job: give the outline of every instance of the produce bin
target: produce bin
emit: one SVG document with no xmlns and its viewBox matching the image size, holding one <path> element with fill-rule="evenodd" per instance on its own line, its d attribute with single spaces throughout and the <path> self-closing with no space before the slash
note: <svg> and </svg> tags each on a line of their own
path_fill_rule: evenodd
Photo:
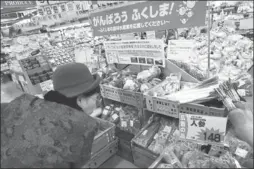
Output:
<svg viewBox="0 0 254 169">
<path fill-rule="evenodd" d="M 105 98 L 109 99 L 123 103 L 137 107 L 143 107 L 143 97 L 142 93 L 125 90 L 114 87 L 109 86 L 107 85 L 101 84 L 100 86 L 101 90 L 101 94 L 103 98 Z"/>
<path fill-rule="evenodd" d="M 177 118 L 178 118 L 180 112 L 191 114 L 198 114 L 216 116 L 222 117 L 220 116 L 225 116 L 225 112 L 227 110 L 224 108 L 209 107 L 199 104 L 190 103 L 186 104 L 179 104 L 181 103 L 175 101 L 171 101 L 167 99 L 150 96 L 144 94 L 144 97 L 147 111 L 148 110 L 160 114 Z M 181 72 L 182 77 L 182 81 L 196 83 L 200 82 L 193 77 L 171 62 L 167 60 L 166 61 L 166 66 L 164 70 L 163 71 L 163 76 L 167 76 L 171 73 L 176 73 Z"/>
<path fill-rule="evenodd" d="M 115 134 L 115 124 L 112 123 L 104 120 L 102 119 L 96 118 L 96 119 L 99 124 L 99 133 L 95 136 L 94 141 L 92 145 L 91 156 L 92 156 L 102 149 L 110 143 L 116 139 Z"/>
<path fill-rule="evenodd" d="M 170 158 L 165 158 L 165 156 L 163 155 L 159 156 L 149 167 L 149 169 L 151 169 L 158 168 L 161 163 L 163 163 L 170 164 L 174 166 L 174 168 L 182 168 L 182 166 L 180 162 L 177 158 L 174 153 L 170 152 L 170 154 L 166 155 Z"/>
<path fill-rule="evenodd" d="M 117 126 L 116 131 L 116 136 L 118 139 L 119 140 L 118 145 L 118 150 L 117 155 L 128 161 L 132 163 L 134 162 L 133 159 L 131 145 L 131 140 L 133 139 L 134 135 L 126 131 L 124 131 L 120 129 Z"/>
<path fill-rule="evenodd" d="M 118 149 L 118 141 L 116 138 L 114 141 L 109 144 L 101 150 L 93 155 L 92 154 L 91 159 L 81 168 L 98 168 L 111 157 L 116 154 L 116 153 Z"/>
<path fill-rule="evenodd" d="M 147 168 L 157 159 L 159 155 L 154 153 L 147 148 L 145 148 L 135 143 L 135 139 L 140 135 L 144 132 L 143 131 L 147 129 L 150 124 L 146 124 L 136 136 L 132 139 L 131 144 L 132 153 L 134 162 L 134 165 L 141 168 Z"/>
</svg>

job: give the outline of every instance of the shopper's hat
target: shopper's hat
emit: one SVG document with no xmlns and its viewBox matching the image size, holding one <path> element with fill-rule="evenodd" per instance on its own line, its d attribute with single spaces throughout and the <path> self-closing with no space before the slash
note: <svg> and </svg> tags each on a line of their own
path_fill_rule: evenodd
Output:
<svg viewBox="0 0 254 169">
<path fill-rule="evenodd" d="M 92 75 L 87 66 L 81 63 L 70 63 L 57 67 L 57 68 L 53 74 L 53 82 L 54 90 L 59 92 L 67 97 L 73 97 L 90 92 L 99 86 L 100 80 L 100 79 L 99 75 Z"/>
</svg>

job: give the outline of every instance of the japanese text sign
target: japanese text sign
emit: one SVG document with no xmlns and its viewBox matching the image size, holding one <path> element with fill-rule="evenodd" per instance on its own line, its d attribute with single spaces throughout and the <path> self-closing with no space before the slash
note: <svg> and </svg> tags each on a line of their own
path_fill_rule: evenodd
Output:
<svg viewBox="0 0 254 169">
<path fill-rule="evenodd" d="M 174 60 L 185 61 L 193 56 L 194 56 L 194 41 L 190 40 L 170 40 L 168 45 L 167 54 L 167 58 L 170 59 Z"/>
<path fill-rule="evenodd" d="M 210 116 L 198 115 L 186 114 L 180 113 L 179 116 L 180 120 L 179 124 L 180 134 L 180 138 L 194 141 L 212 144 L 223 144 L 226 132 L 227 118 L 228 117 L 218 117 Z"/>
<path fill-rule="evenodd" d="M 128 64 L 145 65 L 156 65 L 165 67 L 164 45 L 164 42 L 161 40 L 125 40 L 123 41 L 112 41 L 104 42 L 105 53 L 106 55 L 107 61 L 109 64 L 114 63 Z"/>
<path fill-rule="evenodd" d="M 94 36 L 100 36 L 112 34 L 118 34 L 136 32 L 143 32 L 155 30 L 165 30 L 174 28 L 178 28 L 198 26 L 205 26 L 206 6 L 206 1 L 147 1 L 144 2 L 133 4 L 108 10 L 96 12 L 90 14 L 90 22 L 94 32 Z"/>
<path fill-rule="evenodd" d="M 36 1 L 1 1 L 1 8 L 19 8 L 17 7 L 21 8 L 25 8 L 34 7 L 36 6 Z"/>
</svg>

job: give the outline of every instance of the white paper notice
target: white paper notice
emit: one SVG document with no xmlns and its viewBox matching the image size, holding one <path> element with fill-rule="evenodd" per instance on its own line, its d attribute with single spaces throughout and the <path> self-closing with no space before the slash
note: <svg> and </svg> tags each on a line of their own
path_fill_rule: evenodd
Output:
<svg viewBox="0 0 254 169">
<path fill-rule="evenodd" d="M 190 57 L 194 56 L 194 50 L 193 52 L 194 46 L 194 41 L 190 40 L 170 40 L 168 45 L 167 54 L 167 58 L 170 59 L 174 60 L 185 61 L 189 59 L 190 59 Z"/>
<path fill-rule="evenodd" d="M 104 42 L 105 52 L 108 64 L 117 63 L 125 64 L 144 65 L 156 65 L 160 66 L 165 67 L 164 43 L 162 40 L 161 40 L 126 40 L 122 41 L 110 41 Z"/>
</svg>

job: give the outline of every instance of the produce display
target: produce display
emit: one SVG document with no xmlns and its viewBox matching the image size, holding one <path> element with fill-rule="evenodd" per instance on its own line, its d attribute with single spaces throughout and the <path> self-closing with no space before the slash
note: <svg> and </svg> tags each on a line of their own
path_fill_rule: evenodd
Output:
<svg viewBox="0 0 254 169">
<path fill-rule="evenodd" d="M 228 78 L 235 79 L 238 74 L 246 72 L 253 64 L 253 41 L 241 35 L 237 34 L 235 28 L 224 25 L 213 27 L 210 33 L 211 44 L 210 67 L 210 72 L 212 76 L 217 75 L 223 80 L 227 80 Z M 191 59 L 184 62 L 170 60 L 178 66 L 197 79 L 201 81 L 206 79 L 207 77 L 206 75 L 208 62 L 207 58 L 208 54 L 208 47 L 207 49 L 208 42 L 207 33 L 202 33 L 202 29 L 194 29 L 194 28 L 189 31 L 187 39 L 193 40 L 195 41 L 194 50 L 195 55 Z"/>
<path fill-rule="evenodd" d="M 161 80 L 157 78 L 161 73 L 160 67 L 154 66 L 149 69 L 143 71 L 139 73 L 134 73 L 129 70 L 130 69 L 119 71 L 115 69 L 106 70 L 104 71 L 105 73 L 104 77 L 106 77 L 102 80 L 102 84 L 108 85 L 108 86 L 120 88 L 126 90 L 134 91 L 139 92 L 143 92 L 154 86 L 158 84 Z"/>
<path fill-rule="evenodd" d="M 53 68 L 58 67 L 56 66 L 62 65 L 67 63 L 71 63 L 75 61 L 75 59 L 73 47 L 64 48 L 60 47 L 53 47 L 55 48 L 51 48 L 43 50 L 42 54 L 46 57 Z"/>
<path fill-rule="evenodd" d="M 137 144 L 145 148 L 147 148 L 156 154 L 160 154 L 165 147 L 170 143 L 171 145 L 174 134 L 175 135 L 178 123 L 178 120 L 173 118 L 168 117 L 164 117 L 156 116 L 152 122 L 145 128 L 144 129 L 140 135 L 136 136 L 136 138 L 132 140 Z"/>
<path fill-rule="evenodd" d="M 136 108 L 132 106 L 120 104 L 118 103 L 113 103 L 115 104 L 111 104 L 105 107 L 102 113 L 102 117 L 101 118 L 116 124 L 117 127 L 124 131 L 128 131 L 130 133 L 135 134 L 140 130 L 141 126 L 141 124 L 139 114 L 139 110 Z"/>
<path fill-rule="evenodd" d="M 150 125 L 143 128 L 141 134 L 136 136 L 133 140 L 134 143 L 147 149 L 151 151 L 156 154 L 159 154 L 165 158 L 156 168 L 173 168 L 193 168 L 238 168 L 239 165 L 243 165 L 248 160 L 253 159 L 253 149 L 246 143 L 237 139 L 231 129 L 227 132 L 225 140 L 225 146 L 217 145 L 206 145 L 204 144 L 181 140 L 179 138 L 178 121 L 177 119 L 156 115 Z M 177 160 L 172 161 L 172 154 L 177 157 Z M 180 164 L 174 163 L 179 160 Z"/>
</svg>

